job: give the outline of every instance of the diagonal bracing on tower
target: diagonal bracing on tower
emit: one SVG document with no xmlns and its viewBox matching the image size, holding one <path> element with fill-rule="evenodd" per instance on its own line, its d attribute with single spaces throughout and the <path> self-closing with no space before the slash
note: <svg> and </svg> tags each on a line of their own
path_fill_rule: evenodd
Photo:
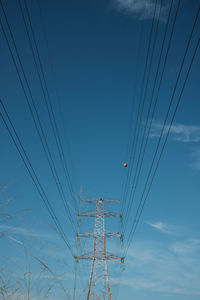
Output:
<svg viewBox="0 0 200 300">
<path fill-rule="evenodd" d="M 91 252 L 75 257 L 76 260 L 83 259 L 91 260 L 92 261 L 89 281 L 87 293 L 86 300 L 111 300 L 111 295 L 108 275 L 107 264 L 107 260 L 117 260 L 123 262 L 124 258 L 111 254 L 106 251 L 106 237 L 119 237 L 122 241 L 123 236 L 118 233 L 110 232 L 107 233 L 105 229 L 105 217 L 121 217 L 121 215 L 110 211 L 105 210 L 105 203 L 112 203 L 120 200 L 105 200 L 101 198 L 97 200 L 80 199 L 83 201 L 90 203 L 95 203 L 96 207 L 95 211 L 91 211 L 77 214 L 78 216 L 93 217 L 95 218 L 94 233 L 87 232 L 76 234 L 80 237 L 93 237 L 94 240 L 93 249 Z"/>
</svg>

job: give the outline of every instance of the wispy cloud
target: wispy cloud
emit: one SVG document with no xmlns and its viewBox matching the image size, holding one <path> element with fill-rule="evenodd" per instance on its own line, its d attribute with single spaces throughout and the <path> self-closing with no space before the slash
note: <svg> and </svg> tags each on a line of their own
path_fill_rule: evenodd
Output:
<svg viewBox="0 0 200 300">
<path fill-rule="evenodd" d="M 200 149 L 195 149 L 194 151 L 193 149 L 192 158 L 194 160 L 192 164 L 191 165 L 192 167 L 196 169 L 200 169 Z"/>
<path fill-rule="evenodd" d="M 177 229 L 173 226 L 162 222 L 160 221 L 154 223 L 148 222 L 147 223 L 148 225 L 163 233 L 165 233 L 171 235 L 177 235 L 178 233 Z"/>
<path fill-rule="evenodd" d="M 174 243 L 171 247 L 171 250 L 177 254 L 184 255 L 190 254 L 194 254 L 194 252 L 199 252 L 200 248 L 200 240 L 198 239 L 189 239 L 185 242 L 178 242 Z"/>
<path fill-rule="evenodd" d="M 140 19 L 152 19 L 154 14 L 155 4 L 156 4 L 155 0 L 113 0 L 113 3 L 115 7 L 118 11 L 123 13 L 130 14 L 134 15 Z M 168 8 L 165 6 L 164 5 L 161 9 L 161 14 L 160 19 L 161 21 L 165 21 L 166 9 Z M 157 5 L 155 17 L 158 18 L 159 5 L 158 7 Z"/>
<path fill-rule="evenodd" d="M 180 142 L 178 143 L 192 144 L 192 147 L 189 153 L 189 157 L 191 161 L 191 163 L 189 163 L 190 167 L 200 170 L 200 139 L 200 126 L 194 125 L 174 124 L 173 126 L 172 124 L 170 131 L 170 135 L 171 141 Z M 150 136 L 150 138 L 159 138 L 162 130 L 163 124 L 159 122 L 153 121 Z M 169 124 L 167 124 L 164 128 L 163 134 L 166 135 L 166 132 L 167 134 L 169 128 Z"/>
<path fill-rule="evenodd" d="M 193 142 L 194 143 L 200 142 L 200 126 L 188 125 L 179 124 L 175 124 L 171 126 L 170 133 L 172 139 L 178 142 L 189 143 Z M 151 138 L 159 137 L 160 135 L 163 124 L 158 122 L 156 122 L 154 121 L 152 126 L 151 133 Z M 164 129 L 164 134 L 166 134 L 169 128 L 169 124 L 166 124 L 165 128 Z"/>
<path fill-rule="evenodd" d="M 123 275 L 125 275 L 121 279 L 121 284 L 130 288 L 137 290 L 145 290 L 149 292 L 157 292 L 158 294 L 167 295 L 173 298 L 172 294 L 187 295 L 193 300 L 192 296 L 200 296 L 200 287 L 199 283 L 200 273 L 200 256 L 199 252 L 200 246 L 200 241 L 197 239 L 189 239 L 181 237 L 179 242 L 169 242 L 169 238 L 166 242 L 161 242 L 149 240 L 143 241 L 136 241 L 134 247 L 130 249 L 127 256 L 128 260 L 126 263 L 127 268 Z M 117 277 L 113 280 L 119 280 Z"/>
<path fill-rule="evenodd" d="M 22 236 L 34 237 L 39 238 L 49 239 L 53 239 L 57 238 L 57 236 L 53 234 L 44 233 L 26 229 L 27 228 L 19 227 L 4 225 L 0 225 L 0 232 L 4 234 L 10 232 L 8 233 L 16 234 Z M 11 238 L 10 236 L 9 238 Z"/>
</svg>

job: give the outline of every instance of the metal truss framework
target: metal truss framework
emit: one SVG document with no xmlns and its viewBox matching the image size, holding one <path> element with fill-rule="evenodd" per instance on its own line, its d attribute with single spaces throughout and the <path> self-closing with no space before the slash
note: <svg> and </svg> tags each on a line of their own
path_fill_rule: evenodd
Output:
<svg viewBox="0 0 200 300">
<path fill-rule="evenodd" d="M 106 252 L 106 237 L 117 237 L 124 238 L 119 233 L 105 232 L 105 217 L 114 217 L 118 216 L 121 217 L 121 215 L 109 211 L 105 211 L 104 205 L 106 201 L 109 203 L 118 202 L 118 200 L 103 200 L 101 197 L 99 200 L 95 200 L 80 199 L 83 201 L 90 203 L 96 203 L 96 208 L 95 212 L 92 211 L 79 214 L 79 216 L 95 217 L 94 233 L 86 232 L 87 233 L 78 234 L 79 237 L 94 237 L 94 243 L 93 250 L 89 253 L 78 256 L 76 259 L 85 259 L 92 260 L 90 276 L 86 300 L 111 300 L 111 295 L 109 282 L 108 275 L 107 264 L 107 260 L 117 260 L 123 262 L 123 258 L 114 255 Z"/>
</svg>

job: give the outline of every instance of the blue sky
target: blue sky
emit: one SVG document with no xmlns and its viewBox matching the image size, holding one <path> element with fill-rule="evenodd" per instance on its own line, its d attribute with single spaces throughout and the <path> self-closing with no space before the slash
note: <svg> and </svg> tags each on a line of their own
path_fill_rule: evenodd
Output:
<svg viewBox="0 0 200 300">
<path fill-rule="evenodd" d="M 128 143 L 129 135 L 133 141 L 134 126 L 136 119 L 149 36 L 155 2 L 151 0 L 67 1 L 41 1 L 27 1 L 48 86 L 49 92 L 69 170 L 70 176 L 76 195 L 91 198 L 101 197 L 122 199 L 124 183 L 129 172 L 130 150 Z M 199 299 L 200 291 L 199 251 L 200 245 L 199 224 L 200 136 L 199 69 L 200 53 L 198 49 L 156 176 L 135 234 L 127 253 L 124 266 L 108 262 L 111 291 L 114 299 L 150 299 L 194 300 Z M 1 143 L 1 154 L 0 158 L 1 172 L 1 212 L 0 219 L 2 276 L 6 279 L 10 276 L 14 285 L 18 282 L 24 282 L 18 292 L 25 299 L 27 294 L 28 274 L 31 274 L 31 299 L 42 299 L 52 283 L 55 287 L 49 291 L 49 299 L 56 300 L 63 299 L 69 291 L 72 296 L 74 264 L 71 254 L 57 234 L 53 224 L 10 138 L 0 117 Z M 1 30 L 1 49 L 0 66 L 1 98 L 13 122 L 39 178 L 75 252 L 75 237 L 70 223 L 66 218 L 56 185 L 53 179 L 38 136 L 3 35 Z M 181 0 L 180 6 L 161 88 L 149 138 L 147 151 L 125 233 L 125 246 L 142 192 L 164 119 L 187 42 L 200 1 L 191 1 Z M 26 34 L 18 2 L 3 1 L 3 3 L 36 104 L 64 192 L 67 198 L 74 221 L 75 211 L 59 157 Z M 159 17 L 157 7 L 155 20 L 159 23 L 157 40 L 145 102 L 149 104 L 160 49 L 169 10 L 169 1 L 164 1 Z M 81 294 L 87 286 L 90 269 L 90 263 L 80 261 L 79 266 L 77 294 Z M 177 99 L 196 43 L 199 37 L 200 20 L 198 20 L 175 98 Z M 118 255 L 122 254 L 119 242 L 112 239 L 108 241 L 108 250 Z M 109 231 L 121 231 L 119 219 L 106 221 Z M 93 230 L 92 220 L 81 218 L 81 232 Z M 86 252 L 92 249 L 92 240 L 81 241 L 81 251 Z M 139 142 L 141 140 L 148 109 L 146 105 L 140 127 Z M 120 204 L 109 205 L 109 210 L 120 211 Z M 167 135 L 170 119 L 166 121 L 163 137 Z M 129 185 L 128 197 L 133 183 L 134 168 Z M 0 18 L 8 33 L 1 7 Z M 174 1 L 172 15 L 174 17 L 178 1 Z M 84 204 L 82 210 L 91 209 L 89 205 Z M 139 152 L 138 147 L 134 154 L 136 160 Z M 128 168 L 123 168 L 123 162 L 128 162 Z M 86 299 L 84 293 L 78 299 Z M 129 197 L 124 204 L 126 210 Z M 45 287 L 39 295 L 38 291 Z"/>
</svg>

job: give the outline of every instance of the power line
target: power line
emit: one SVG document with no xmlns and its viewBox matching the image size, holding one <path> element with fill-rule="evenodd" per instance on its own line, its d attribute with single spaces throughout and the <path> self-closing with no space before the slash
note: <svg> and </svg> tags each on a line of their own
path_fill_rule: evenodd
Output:
<svg viewBox="0 0 200 300">
<path fill-rule="evenodd" d="M 61 123 L 63 130 L 64 135 L 63 136 L 64 139 L 66 144 L 66 149 L 68 153 L 68 161 L 71 161 L 72 163 L 72 157 L 69 140 L 68 139 L 68 131 L 66 128 L 66 122 L 64 122 L 63 110 L 62 110 L 60 101 L 60 97 L 58 87 L 57 85 L 55 72 L 53 64 L 52 57 L 51 53 L 47 36 L 46 25 L 45 27 L 44 17 L 40 3 L 40 2 L 41 1 L 37 0 L 37 4 L 41 21 L 41 29 L 43 32 L 43 38 L 45 42 L 47 51 L 47 55 L 49 63 L 50 68 L 50 72 L 52 76 L 53 86 L 54 84 L 54 89 L 56 97 L 56 101 L 54 102 L 55 104 L 57 103 L 60 116 Z M 76 194 L 75 197 L 76 198 L 77 196 L 77 202 L 79 198 Z"/>
<path fill-rule="evenodd" d="M 70 222 L 74 231 L 75 231 L 75 226 L 70 212 L 68 203 L 65 200 L 65 198 L 61 185 L 59 184 L 60 182 L 56 169 L 50 150 L 49 146 L 47 142 L 38 112 L 32 93 L 29 83 L 24 70 L 23 66 L 15 41 L 11 28 L 8 21 L 7 16 L 1 1 L 0 0 L 0 5 L 2 9 L 8 28 L 14 47 L 23 76 L 29 93 L 31 100 L 31 104 L 26 92 L 26 90 L 17 65 L 15 58 L 8 39 L 3 25 L 1 21 L 0 22 L 1 27 L 10 53 L 21 85 L 30 112 L 37 132 L 43 148 L 45 156 L 48 162 L 55 183 L 64 206 L 66 214 L 68 215 L 68 219 Z M 31 105 L 32 102 L 33 108 L 33 110 L 31 106 Z M 34 113 L 33 111 L 34 108 Z M 35 116 L 34 114 L 35 111 Z"/>
<path fill-rule="evenodd" d="M 19 5 L 20 9 L 23 19 L 26 31 L 34 61 L 39 79 L 42 89 L 45 102 L 50 120 L 54 135 L 59 153 L 60 158 L 62 162 L 64 168 L 65 176 L 67 180 L 69 189 L 72 197 L 75 201 L 76 210 L 78 211 L 75 197 L 68 170 L 67 167 L 66 159 L 65 158 L 64 153 L 59 135 L 58 128 L 54 112 L 51 103 L 50 95 L 48 90 L 47 83 L 41 59 L 39 52 L 38 43 L 37 45 L 36 37 L 34 32 L 32 23 L 26 0 L 24 0 L 26 12 L 28 19 L 34 44 L 36 50 L 37 58 L 34 52 L 32 42 L 30 36 L 28 27 L 23 11 L 22 5 L 20 0 L 18 0 Z M 42 77 L 41 79 L 40 71 L 41 71 Z M 37 61 L 38 59 L 39 63 L 38 65 Z M 81 278 L 85 278 L 82 275 Z M 44 81 L 44 86 L 43 84 Z"/>
<path fill-rule="evenodd" d="M 144 31 L 144 20 L 143 18 L 142 23 L 139 36 L 140 36 L 140 39 L 138 41 L 138 45 L 136 63 L 136 68 L 134 82 L 134 93 L 132 103 L 130 121 L 129 128 L 129 132 L 127 146 L 127 155 L 126 155 L 127 157 L 130 151 L 131 153 L 131 139 L 133 123 L 134 113 L 134 109 L 136 105 L 136 88 L 138 80 L 139 66 L 140 59 L 141 53 L 142 42 Z M 122 194 L 123 194 L 124 192 L 127 176 L 126 176 L 123 181 L 122 190 Z M 125 207 L 125 203 L 122 200 L 121 202 L 121 209 L 122 215 Z M 131 161 L 131 156 L 128 163 L 129 166 Z M 123 200 L 123 195 L 122 196 L 122 198 Z"/>
<path fill-rule="evenodd" d="M 133 140 L 131 148 L 131 153 L 130 155 L 131 159 L 130 159 L 128 172 L 125 185 L 124 191 L 122 199 L 122 209 L 123 211 L 127 195 L 128 189 L 130 182 L 132 171 L 135 159 L 135 147 L 137 144 L 138 140 L 137 130 L 138 132 L 139 121 L 141 113 L 142 98 L 147 69 L 149 57 L 150 50 L 153 33 L 153 29 L 155 20 L 156 10 L 158 0 L 156 0 L 154 7 L 153 18 L 151 23 L 151 27 L 149 37 L 147 51 L 145 62 L 144 70 L 143 75 L 142 81 L 138 107 L 136 121 L 135 125 L 134 130 Z"/>
<path fill-rule="evenodd" d="M 179 81 L 188 51 L 192 38 L 195 27 L 199 16 L 200 8 L 199 8 L 196 15 L 190 35 L 187 44 L 181 64 L 175 84 L 168 108 L 168 109 L 159 139 L 149 172 L 146 180 L 144 189 L 142 195 L 140 199 L 140 203 L 137 210 L 132 227 L 131 232 L 128 239 L 128 245 L 125 251 L 127 254 L 127 251 L 130 245 L 130 243 L 136 230 L 138 224 L 145 204 L 151 188 L 157 170 L 168 138 L 172 124 L 179 106 L 183 93 L 185 87 L 191 70 L 192 65 L 198 49 L 200 41 L 200 39 L 199 38 L 197 42 L 187 71 L 181 90 L 181 91 L 176 104 L 175 108 L 165 139 L 159 156 L 156 165 L 146 196 L 144 200 L 143 199 L 147 186 L 153 167 L 161 140 L 162 138 L 168 117 L 174 98 L 175 94 Z M 140 212 L 139 213 L 140 206 L 141 208 Z"/>
<path fill-rule="evenodd" d="M 161 0 L 159 8 L 158 17 L 155 31 L 153 43 L 150 60 L 149 65 L 149 69 L 147 75 L 146 85 L 145 86 L 143 99 L 142 110 L 140 116 L 139 124 L 141 124 L 142 116 L 144 109 L 145 103 L 147 96 L 147 91 L 149 83 L 150 76 L 154 53 L 155 53 L 155 48 L 157 40 L 158 34 L 158 29 L 160 21 L 162 4 L 162 0 Z M 131 203 L 131 195 L 130 195 L 126 211 L 126 213 L 124 218 L 126 221 L 127 224 L 130 215 L 130 211 L 132 207 L 133 201 Z M 139 152 L 139 157 L 137 161 L 135 174 L 136 174 L 139 160 L 140 159 L 141 151 L 141 146 Z M 133 182 L 131 192 L 132 192 L 135 187 L 134 180 Z M 139 135 L 139 129 L 137 132 L 137 138 L 135 139 L 138 139 Z M 136 154 L 137 148 L 137 144 L 134 151 Z M 146 122 L 147 124 L 148 116 L 148 115 L 147 114 Z M 143 139 L 141 144 L 142 145 L 143 143 Z"/>
<path fill-rule="evenodd" d="M 42 63 L 39 51 L 38 45 L 34 31 L 30 15 L 27 5 L 27 1 L 25 0 L 24 1 L 26 13 L 28 17 L 28 20 L 31 31 L 32 36 L 36 52 L 36 55 L 35 55 L 27 24 L 26 21 L 23 11 L 22 5 L 20 0 L 18 0 L 19 5 L 20 9 L 23 19 L 28 39 L 36 68 L 40 83 L 42 88 L 43 94 L 49 117 L 54 136 L 58 150 L 60 159 L 61 160 L 64 171 L 64 172 L 71 196 L 77 209 L 78 209 L 75 197 L 75 195 L 70 177 L 66 160 L 61 141 L 60 137 L 57 123 L 56 119 L 55 114 L 52 107 L 50 94 L 48 89 L 47 82 Z M 38 59 L 38 63 L 37 65 L 37 61 Z M 41 70 L 41 74 L 40 76 L 40 72 Z"/>
<path fill-rule="evenodd" d="M 144 158 L 145 152 L 149 138 L 150 131 L 158 99 L 160 89 L 163 77 L 170 48 L 175 26 L 180 5 L 180 0 L 179 1 L 177 5 L 174 20 L 172 26 L 172 28 L 168 42 L 167 48 L 162 71 L 159 83 L 159 85 L 154 103 L 154 105 L 153 102 L 154 94 L 158 76 L 160 66 L 163 52 L 170 19 L 171 13 L 171 8 L 172 10 L 174 0 L 171 1 L 171 2 L 164 34 L 161 48 L 158 62 L 157 67 L 156 74 L 154 80 L 152 92 L 149 105 L 146 121 L 143 133 L 142 140 L 140 147 L 138 160 L 137 163 L 133 181 L 133 185 L 131 189 L 130 200 L 132 199 L 129 211 L 128 210 L 128 214 L 130 217 L 131 210 L 134 203 L 134 198 L 137 187 L 140 174 Z M 143 150 L 142 149 L 146 132 L 150 113 L 151 109 L 153 103 L 153 106 L 152 114 L 150 120 L 150 125 L 148 129 L 148 132 Z M 140 161 L 140 165 L 139 165 L 139 161 Z M 141 161 L 140 159 L 141 156 Z"/>
<path fill-rule="evenodd" d="M 73 256 L 72 248 L 68 240 L 58 219 L 54 211 L 44 190 L 41 183 L 38 178 L 36 173 L 34 169 L 22 143 L 17 132 L 5 107 L 2 100 L 0 98 L 0 104 L 6 117 L 6 118 L 5 118 L 3 114 L 0 109 L 0 115 L 7 130 L 19 154 L 31 178 L 42 200 L 52 219 L 57 229 L 57 231 L 60 236 L 70 251 Z M 9 121 L 5 121 L 7 117 L 7 119 Z"/>
</svg>

